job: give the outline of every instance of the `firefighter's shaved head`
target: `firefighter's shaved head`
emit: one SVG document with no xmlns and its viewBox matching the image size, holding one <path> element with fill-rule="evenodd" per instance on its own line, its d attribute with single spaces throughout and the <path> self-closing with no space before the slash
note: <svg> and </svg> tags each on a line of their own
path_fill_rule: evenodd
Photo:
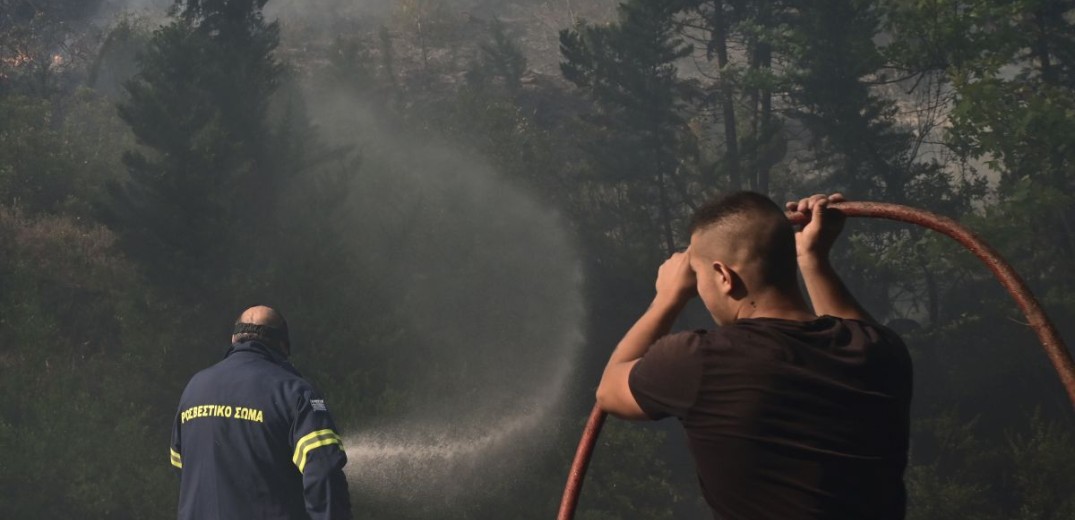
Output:
<svg viewBox="0 0 1075 520">
<path fill-rule="evenodd" d="M 797 268 L 794 231 L 781 208 L 765 196 L 750 192 L 739 192 L 712 201 L 699 209 L 695 216 L 690 229 L 692 236 L 692 255 L 697 255 L 707 262 L 719 261 L 732 266 L 753 286 L 767 286 L 785 290 L 795 288 Z"/>
<path fill-rule="evenodd" d="M 242 313 L 239 319 L 240 322 L 258 325 L 265 325 L 276 328 L 286 330 L 287 327 L 285 318 L 277 311 L 270 307 L 262 305 L 257 305 L 249 308 Z"/>
<path fill-rule="evenodd" d="M 270 307 L 262 305 L 247 308 L 236 321 L 232 339 L 233 344 L 249 341 L 258 341 L 272 345 L 282 350 L 285 354 L 289 354 L 290 348 L 287 323 L 282 314 Z"/>
</svg>

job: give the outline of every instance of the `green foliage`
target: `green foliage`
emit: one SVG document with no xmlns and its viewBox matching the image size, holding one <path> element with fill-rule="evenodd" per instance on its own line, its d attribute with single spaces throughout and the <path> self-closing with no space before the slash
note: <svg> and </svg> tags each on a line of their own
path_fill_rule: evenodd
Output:
<svg viewBox="0 0 1075 520">
<path fill-rule="evenodd" d="M 101 198 L 102 184 L 115 178 L 118 164 L 117 151 L 131 142 L 129 133 L 115 115 L 110 103 L 89 90 L 79 89 L 58 101 L 19 95 L 0 97 L 0 200 L 3 204 L 17 207 L 28 213 L 65 213 L 86 216 L 91 215 L 93 205 Z"/>
<path fill-rule="evenodd" d="M 1067 519 L 1075 517 L 1075 487 L 1069 477 L 1075 469 L 1075 450 L 1070 449 L 1074 441 L 1071 421 L 1060 422 L 1050 421 L 1043 418 L 1039 409 L 1030 419 L 1029 432 L 1009 434 L 1008 455 L 1010 463 L 1014 466 L 1012 477 L 1014 492 L 1019 496 L 1017 512 L 1010 517 L 1021 520 L 1040 519 Z"/>
<path fill-rule="evenodd" d="M 858 1 L 853 2 L 805 2 L 792 22 L 790 58 L 795 65 L 791 72 L 793 87 L 791 94 L 797 117 L 810 131 L 815 140 L 814 154 L 820 165 L 828 167 L 833 177 L 829 182 L 861 197 L 901 203 L 912 201 L 917 205 L 932 208 L 938 201 L 953 198 L 952 186 L 944 177 L 942 165 L 936 162 L 920 162 L 910 129 L 898 124 L 896 101 L 881 98 L 863 79 L 884 67 L 883 56 L 873 41 L 879 30 L 880 16 L 873 2 Z"/>
<path fill-rule="evenodd" d="M 1004 179 L 1010 182 L 1025 176 L 1055 187 L 1068 187 L 1071 182 L 1070 170 L 1075 158 L 1075 144 L 1071 140 L 1072 122 L 1075 115 L 1075 97 L 1071 88 L 1047 85 L 1037 85 L 994 78 L 969 81 L 957 76 L 953 85 L 959 92 L 959 100 L 952 113 L 954 126 L 950 136 L 952 146 L 969 157 L 987 159 L 987 164 L 995 170 L 1004 172 Z"/>
<path fill-rule="evenodd" d="M 658 456 L 657 451 L 664 435 L 634 425 L 618 421 L 611 421 L 604 429 L 595 453 L 584 493 L 579 505 L 578 516 L 581 520 L 625 520 L 635 518 L 672 519 L 672 506 L 680 497 L 670 481 L 669 469 Z"/>
<path fill-rule="evenodd" d="M 1062 14 L 1071 9 L 1070 2 L 1049 0 L 1017 2 L 996 2 L 984 0 L 971 2 L 942 2 L 928 8 L 918 4 L 894 3 L 893 27 L 906 43 L 896 45 L 896 57 L 913 70 L 943 70 L 952 93 L 951 127 L 945 136 L 948 144 L 965 162 L 980 161 L 1000 176 L 999 189 L 1015 196 L 1030 189 L 1040 196 L 1052 191 L 1061 193 L 1071 191 L 1074 142 L 1070 142 L 1075 116 L 1075 82 L 1071 79 L 1071 42 L 1075 35 L 1075 25 Z M 1064 253 L 1053 258 L 1070 258 L 1074 252 L 1067 215 L 1073 207 L 1052 205 L 1049 211 L 1040 211 L 1030 224 L 1041 230 L 1043 240 L 1061 247 Z M 1005 209 L 1023 213 L 1030 208 L 1016 202 Z M 953 40 L 956 33 L 970 34 L 971 40 L 958 43 Z M 918 23 L 926 16 L 937 17 L 929 24 Z M 944 54 L 930 49 L 951 49 Z M 1043 202 L 1056 199 L 1046 196 Z"/>
<path fill-rule="evenodd" d="M 480 45 L 481 55 L 479 59 L 480 67 L 471 72 L 472 81 L 487 76 L 499 79 L 511 93 L 517 93 L 521 87 L 520 82 L 522 77 L 526 70 L 526 58 L 516 42 L 507 34 L 505 26 L 500 20 L 494 19 L 490 25 L 490 41 Z"/>
<path fill-rule="evenodd" d="M 585 91 L 594 100 L 596 113 L 587 119 L 591 170 L 598 184 L 595 189 L 616 219 L 623 223 L 644 222 L 643 227 L 609 231 L 647 238 L 667 251 L 674 250 L 682 239 L 678 231 L 684 219 L 683 210 L 691 205 L 692 172 L 698 167 L 691 163 L 696 150 L 683 118 L 684 99 L 690 93 L 689 84 L 678 76 L 676 62 L 691 54 L 692 47 L 676 34 L 676 15 L 681 7 L 678 1 L 632 1 L 621 4 L 618 23 L 610 25 L 581 24 L 560 32 L 561 68 L 564 77 Z"/>
<path fill-rule="evenodd" d="M 194 1 L 187 3 L 174 21 L 156 31 L 141 61 L 141 72 L 127 84 L 129 99 L 120 105 L 120 115 L 130 126 L 142 147 L 123 156 L 130 178 L 113 189 L 112 220 L 132 255 L 150 266 L 164 279 L 185 278 L 185 287 L 202 288 L 224 273 L 216 266 L 227 265 L 228 252 L 238 230 L 261 230 L 270 216 L 249 201 L 270 203 L 286 172 L 273 169 L 266 112 L 283 70 L 272 55 L 278 40 L 276 25 L 263 22 L 258 5 Z"/>
<path fill-rule="evenodd" d="M 421 404 L 404 381 L 411 363 L 393 349 L 418 340 L 405 315 L 420 293 L 380 299 L 391 285 L 365 270 L 372 252 L 344 241 L 356 178 L 386 166 L 356 150 L 330 147 L 306 110 L 307 82 L 356 96 L 419 139 L 442 139 L 486 159 L 496 170 L 566 215 L 585 253 L 591 345 L 612 345 L 649 296 L 652 269 L 668 250 L 683 242 L 682 221 L 706 192 L 743 186 L 779 195 L 843 189 L 851 196 L 922 206 L 959 218 L 1014 261 L 1068 336 L 1075 332 L 1075 235 L 1072 231 L 1075 100 L 1070 2 L 1054 0 L 723 1 L 624 1 L 612 23 L 579 23 L 560 32 L 561 75 L 546 75 L 532 45 L 548 22 L 493 9 L 490 22 L 438 0 L 400 1 L 386 24 L 364 23 L 344 35 L 282 44 L 292 62 L 279 62 L 280 27 L 260 15 L 266 0 L 181 0 L 168 23 L 149 35 L 142 20 L 126 18 L 100 29 L 88 21 L 101 2 L 0 0 L 0 392 L 0 518 L 164 518 L 174 513 L 175 483 L 161 452 L 178 392 L 193 371 L 217 359 L 227 331 L 207 325 L 253 301 L 280 302 L 318 350 L 296 352 L 296 361 L 329 395 L 345 429 L 358 429 Z M 917 380 L 909 485 L 909 518 L 1064 519 L 1075 517 L 1070 407 L 1014 306 L 974 258 L 935 235 L 891 225 L 853 224 L 838 266 L 875 315 L 901 329 L 914 354 Z M 586 484 L 579 519 L 688 517 L 697 500 L 692 472 L 667 462 L 663 434 L 610 420 Z M 536 432 L 554 455 L 484 493 L 460 518 L 546 518 L 552 513 L 579 426 L 573 414 Z M 418 231 L 409 240 L 481 253 L 477 243 Z M 587 381 L 604 362 L 607 349 L 590 348 L 579 361 Z M 465 384 L 447 372 L 426 383 L 448 390 Z M 394 518 L 409 514 L 386 502 L 370 513 Z"/>
<path fill-rule="evenodd" d="M 168 420 L 181 365 L 165 365 L 178 345 L 174 322 L 148 318 L 154 313 L 143 302 L 145 289 L 132 267 L 116 250 L 112 234 L 99 225 L 86 226 L 64 217 L 29 218 L 7 209 L 0 209 L 0 266 L 4 288 L 0 292 L 0 344 L 6 345 L 0 360 L 0 391 L 9 398 L 0 409 L 0 448 L 6 453 L 1 481 L 6 499 L 0 502 L 0 516 L 7 518 L 65 517 L 100 518 L 160 518 L 162 504 L 175 504 L 169 489 L 174 481 L 162 465 L 161 447 L 168 435 L 151 425 Z"/>
<path fill-rule="evenodd" d="M 57 209 L 72 190 L 71 184 L 73 180 L 68 173 L 72 165 L 69 158 L 52 150 L 59 137 L 50 124 L 51 111 L 47 101 L 21 97 L 11 97 L 0 100 L 0 197 L 9 204 L 17 204 L 35 212 Z"/>
<path fill-rule="evenodd" d="M 911 448 L 915 460 L 909 468 L 906 478 L 910 500 L 909 519 L 981 518 L 986 519 L 1027 519 L 1056 520 L 1072 518 L 1075 488 L 1067 477 L 1075 468 L 1075 458 L 1071 449 L 1071 425 L 1069 420 L 1046 420 L 1038 409 L 1032 414 L 1021 414 L 1022 424 L 1008 428 L 1000 439 L 982 439 L 976 420 L 962 422 L 955 414 L 945 413 L 934 419 L 920 421 L 917 426 L 917 443 Z"/>
<path fill-rule="evenodd" d="M 87 70 L 86 85 L 114 99 L 118 99 L 125 93 L 124 86 L 139 70 L 138 57 L 145 49 L 153 33 L 148 20 L 133 16 L 123 15 L 113 25 L 105 29 L 106 33 L 95 56 Z"/>
</svg>

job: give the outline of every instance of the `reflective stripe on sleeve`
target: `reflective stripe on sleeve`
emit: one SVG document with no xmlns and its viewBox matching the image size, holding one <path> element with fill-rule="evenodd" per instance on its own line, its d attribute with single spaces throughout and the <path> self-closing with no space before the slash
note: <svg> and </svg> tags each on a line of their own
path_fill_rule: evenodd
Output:
<svg viewBox="0 0 1075 520">
<path fill-rule="evenodd" d="M 182 463 L 180 454 L 173 449 L 170 448 L 171 464 L 177 468 L 182 469 Z"/>
<path fill-rule="evenodd" d="M 293 461 L 301 473 L 305 467 L 308 453 L 316 448 L 334 444 L 343 446 L 339 437 L 332 429 L 325 429 L 310 433 L 302 437 L 297 443 L 293 457 Z"/>
</svg>

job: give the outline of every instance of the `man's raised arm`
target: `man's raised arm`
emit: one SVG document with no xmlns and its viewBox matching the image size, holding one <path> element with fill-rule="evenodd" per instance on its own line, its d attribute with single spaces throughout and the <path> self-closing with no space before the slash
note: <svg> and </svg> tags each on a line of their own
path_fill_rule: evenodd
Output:
<svg viewBox="0 0 1075 520">
<path fill-rule="evenodd" d="M 696 294 L 695 277 L 689 262 L 689 251 L 674 254 L 660 267 L 656 284 L 656 295 L 651 305 L 620 341 L 606 366 L 596 394 L 597 403 L 605 412 L 620 418 L 640 420 L 649 418 L 639 405 L 630 389 L 629 379 L 632 368 L 657 340 L 668 333 L 672 325 L 687 302 Z"/>
<path fill-rule="evenodd" d="M 811 220 L 796 235 L 796 243 L 799 267 L 815 313 L 819 315 L 829 315 L 841 318 L 874 321 L 868 312 L 861 306 L 838 276 L 829 259 L 829 252 L 844 226 L 845 217 L 834 211 L 827 211 L 827 204 L 844 201 L 844 197 L 838 193 L 830 196 L 816 195 L 794 202 L 787 202 L 787 210 L 811 214 Z"/>
</svg>

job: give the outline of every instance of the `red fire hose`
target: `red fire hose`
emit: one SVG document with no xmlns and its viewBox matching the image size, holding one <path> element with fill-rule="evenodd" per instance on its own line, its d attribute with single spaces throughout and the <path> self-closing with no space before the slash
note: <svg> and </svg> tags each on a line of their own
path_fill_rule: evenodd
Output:
<svg viewBox="0 0 1075 520">
<path fill-rule="evenodd" d="M 1070 353 L 1050 320 L 1021 277 L 995 250 L 970 231 L 952 219 L 922 210 L 894 204 L 870 202 L 842 202 L 831 204 L 829 208 L 842 212 L 845 216 L 887 219 L 919 225 L 946 235 L 962 245 L 983 261 L 1013 298 L 1041 342 L 1046 354 L 1057 372 L 1071 402 L 1075 407 L 1075 366 Z M 561 520 L 573 519 L 585 473 L 606 415 L 599 407 L 594 406 L 585 427 L 568 477 L 557 518 Z M 809 215 L 801 213 L 789 213 L 788 217 L 794 224 L 803 224 L 809 221 Z"/>
</svg>

